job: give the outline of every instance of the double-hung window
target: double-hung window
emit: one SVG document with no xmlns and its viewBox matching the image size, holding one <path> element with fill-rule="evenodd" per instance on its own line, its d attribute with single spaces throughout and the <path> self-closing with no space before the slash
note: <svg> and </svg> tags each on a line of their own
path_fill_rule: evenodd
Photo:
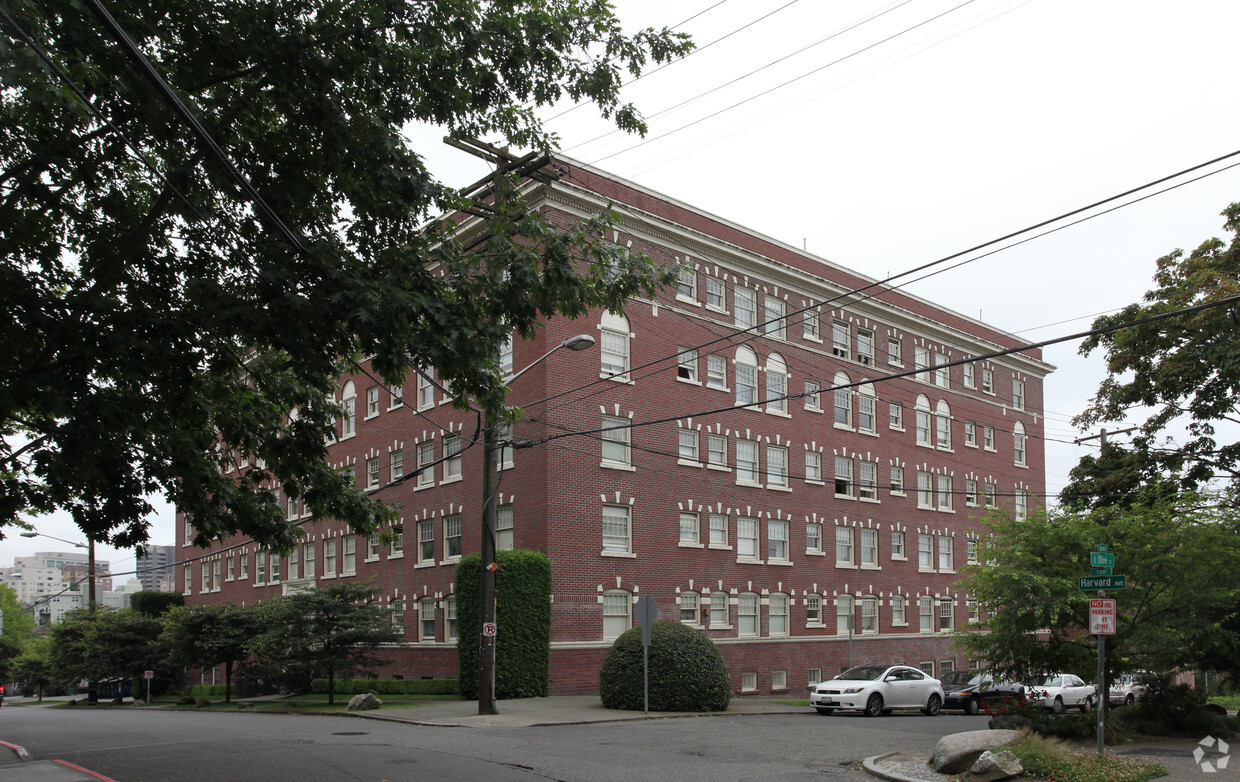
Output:
<svg viewBox="0 0 1240 782">
<path fill-rule="evenodd" d="M 875 529 L 860 529 L 860 564 L 864 567 L 878 567 L 878 531 Z"/>
<path fill-rule="evenodd" d="M 821 454 L 816 451 L 806 451 L 805 456 L 805 481 L 818 482 L 822 481 L 821 466 Z"/>
<path fill-rule="evenodd" d="M 766 335 L 776 337 L 781 339 L 785 337 L 785 303 L 769 294 L 764 297 L 763 330 Z"/>
<path fill-rule="evenodd" d="M 631 466 L 630 439 L 629 419 L 604 415 L 601 420 L 602 458 L 603 463 L 608 465 Z"/>
<path fill-rule="evenodd" d="M 954 540 L 949 536 L 943 534 L 938 537 L 938 568 L 940 572 L 950 572 L 954 571 Z"/>
<path fill-rule="evenodd" d="M 679 515 L 680 531 L 680 543 L 697 545 L 699 541 L 699 514 L 694 512 L 681 512 Z"/>
<path fill-rule="evenodd" d="M 698 433 L 695 429 L 681 428 L 678 431 L 678 459 L 682 461 L 697 462 L 698 458 Z"/>
<path fill-rule="evenodd" d="M 677 271 L 677 298 L 690 301 L 697 301 L 697 273 L 695 269 L 689 266 L 682 266 Z"/>
<path fill-rule="evenodd" d="M 626 505 L 603 505 L 602 534 L 602 546 L 604 551 L 620 552 L 627 553 L 631 552 L 631 540 L 630 507 Z"/>
<path fill-rule="evenodd" d="M 758 543 L 758 519 L 750 517 L 738 517 L 737 524 L 737 553 L 738 557 L 749 559 L 757 559 L 759 554 Z"/>
<path fill-rule="evenodd" d="M 515 546 L 514 539 L 514 506 L 505 504 L 497 509 L 496 528 L 496 550 L 513 550 Z"/>
<path fill-rule="evenodd" d="M 878 500 L 877 489 L 877 463 L 873 462 L 862 461 L 858 463 L 858 495 L 861 499 Z"/>
<path fill-rule="evenodd" d="M 786 594 L 772 594 L 768 601 L 768 635 L 773 636 L 783 636 L 788 635 L 789 631 L 788 619 L 789 599 Z"/>
<path fill-rule="evenodd" d="M 867 329 L 858 329 L 857 336 L 857 360 L 864 365 L 872 365 L 874 362 L 874 332 Z"/>
<path fill-rule="evenodd" d="M 727 439 L 725 435 L 709 434 L 707 437 L 707 463 L 711 466 L 726 468 L 727 462 Z"/>
<path fill-rule="evenodd" d="M 766 451 L 766 484 L 771 487 L 788 487 L 788 471 L 787 466 L 788 448 L 780 446 L 768 445 Z"/>
<path fill-rule="evenodd" d="M 434 562 L 434 522 L 429 520 L 419 521 L 417 526 L 418 530 L 418 562 L 421 564 L 428 564 Z"/>
<path fill-rule="evenodd" d="M 720 311 L 726 311 L 725 288 L 725 283 L 717 277 L 706 276 L 705 281 L 705 285 L 706 307 Z"/>
<path fill-rule="evenodd" d="M 756 356 L 749 348 L 742 347 L 738 348 L 734 363 L 736 401 L 738 405 L 750 405 L 757 401 L 757 365 Z"/>
<path fill-rule="evenodd" d="M 755 593 L 743 593 L 738 596 L 738 634 L 742 636 L 757 636 L 759 631 L 759 596 Z"/>
<path fill-rule="evenodd" d="M 852 497 L 853 469 L 853 462 L 851 458 L 837 456 L 835 459 L 835 496 Z"/>
<path fill-rule="evenodd" d="M 803 402 L 805 410 L 821 411 L 820 392 L 820 385 L 818 381 L 812 380 L 806 380 L 804 386 Z"/>
<path fill-rule="evenodd" d="M 1023 381 L 1019 380 L 1013 380 L 1012 388 L 1013 398 L 1013 407 L 1017 410 L 1025 410 L 1025 386 Z"/>
<path fill-rule="evenodd" d="M 460 515 L 445 516 L 444 523 L 445 559 L 450 561 L 459 559 L 462 554 L 462 520 Z"/>
<path fill-rule="evenodd" d="M 603 640 L 608 641 L 616 639 L 631 626 L 631 618 L 632 600 L 629 592 L 620 590 L 605 591 L 602 597 L 603 609 Z"/>
<path fill-rule="evenodd" d="M 923 533 L 918 535 L 918 564 L 919 570 L 929 571 L 933 570 L 934 561 L 933 559 L 934 553 L 933 549 L 934 539 L 932 535 Z"/>
<path fill-rule="evenodd" d="M 838 357 L 850 358 L 851 326 L 847 321 L 832 320 L 832 354 Z"/>
<path fill-rule="evenodd" d="M 737 482 L 755 484 L 759 482 L 758 463 L 758 445 L 756 441 L 738 439 L 736 445 L 736 460 Z"/>
<path fill-rule="evenodd" d="M 789 532 L 788 521 L 767 521 L 768 561 L 779 562 L 787 562 L 789 558 Z"/>
<path fill-rule="evenodd" d="M 604 312 L 600 328 L 601 342 L 600 347 L 601 375 L 628 381 L 629 357 L 629 342 L 630 336 L 627 318 L 608 312 Z"/>
<path fill-rule="evenodd" d="M 445 435 L 443 448 L 444 454 L 444 480 L 455 480 L 462 477 L 462 460 L 461 455 L 462 441 L 460 435 Z"/>
<path fill-rule="evenodd" d="M 853 529 L 850 527 L 835 527 L 836 551 L 836 561 L 837 565 L 846 565 L 850 566 L 854 564 L 853 555 L 854 557 Z"/>
<path fill-rule="evenodd" d="M 707 387 L 726 390 L 727 386 L 726 379 L 726 358 L 716 355 L 707 355 L 707 370 L 706 383 Z"/>
<path fill-rule="evenodd" d="M 788 407 L 787 400 L 788 378 L 786 366 L 779 356 L 773 354 L 767 358 L 766 373 L 766 408 L 768 412 L 786 413 Z"/>
<path fill-rule="evenodd" d="M 417 487 L 427 487 L 434 484 L 435 476 L 435 469 L 433 464 L 435 460 L 434 453 L 434 441 L 430 441 L 419 444 L 417 448 L 418 464 L 419 473 L 417 477 Z"/>
<path fill-rule="evenodd" d="M 695 383 L 698 381 L 697 359 L 697 350 L 689 348 L 681 348 L 678 353 L 678 358 L 677 375 L 678 379 Z"/>
<path fill-rule="evenodd" d="M 728 547 L 728 516 L 724 514 L 711 513 L 708 520 L 709 526 L 709 544 L 713 547 Z"/>
<path fill-rule="evenodd" d="M 757 325 L 756 316 L 757 309 L 755 292 L 751 290 L 742 288 L 734 288 L 735 325 L 742 329 L 749 329 Z"/>
</svg>

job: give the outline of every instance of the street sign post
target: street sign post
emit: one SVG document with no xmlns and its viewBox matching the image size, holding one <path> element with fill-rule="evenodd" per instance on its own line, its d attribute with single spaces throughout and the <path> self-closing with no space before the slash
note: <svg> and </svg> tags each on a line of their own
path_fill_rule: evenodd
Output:
<svg viewBox="0 0 1240 782">
<path fill-rule="evenodd" d="M 1106 636 L 1116 633 L 1117 619 L 1116 599 L 1107 599 L 1105 589 L 1126 589 L 1126 576 L 1111 575 L 1115 564 L 1115 555 L 1110 553 L 1107 545 L 1099 544 L 1094 552 L 1090 552 L 1091 576 L 1078 578 L 1078 591 L 1097 591 L 1097 597 L 1090 600 L 1089 621 L 1089 632 L 1096 637 L 1098 653 L 1097 676 L 1099 695 L 1097 714 L 1097 748 L 1099 756 L 1105 753 L 1105 724 L 1107 708 L 1109 704 L 1108 687 L 1105 677 Z"/>
<path fill-rule="evenodd" d="M 637 601 L 635 608 L 636 617 L 642 632 L 643 657 L 644 695 L 645 712 L 649 713 L 648 672 L 648 651 L 651 641 L 652 624 L 657 618 L 658 609 L 655 599 L 649 595 L 642 595 Z"/>
</svg>

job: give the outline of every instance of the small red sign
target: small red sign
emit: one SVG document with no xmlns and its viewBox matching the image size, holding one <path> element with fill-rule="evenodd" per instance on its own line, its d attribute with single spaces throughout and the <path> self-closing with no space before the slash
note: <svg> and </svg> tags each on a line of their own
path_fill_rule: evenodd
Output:
<svg viewBox="0 0 1240 782">
<path fill-rule="evenodd" d="M 497 625 L 494 623 L 483 623 L 482 632 L 485 637 L 495 637 L 497 634 Z"/>
</svg>

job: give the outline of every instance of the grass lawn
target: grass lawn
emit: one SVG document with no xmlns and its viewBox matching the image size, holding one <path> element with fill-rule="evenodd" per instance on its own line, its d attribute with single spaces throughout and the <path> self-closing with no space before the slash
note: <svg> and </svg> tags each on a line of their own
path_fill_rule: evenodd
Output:
<svg viewBox="0 0 1240 782">
<path fill-rule="evenodd" d="M 1045 738 L 1032 733 L 1025 733 L 1015 741 L 999 750 L 1010 750 L 1016 755 L 1025 769 L 1024 777 L 1062 782 L 1146 782 L 1168 774 L 1166 767 L 1158 762 L 1117 756 L 1112 754 L 1090 754 L 1073 751 L 1057 740 Z"/>
</svg>

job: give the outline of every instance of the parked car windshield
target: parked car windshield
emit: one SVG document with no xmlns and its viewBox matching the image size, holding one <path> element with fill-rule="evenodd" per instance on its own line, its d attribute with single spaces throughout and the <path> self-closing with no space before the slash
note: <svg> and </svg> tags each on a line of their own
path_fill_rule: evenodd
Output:
<svg viewBox="0 0 1240 782">
<path fill-rule="evenodd" d="M 960 686 L 977 684 L 982 676 L 974 671 L 965 670 L 951 672 L 943 676 L 941 680 L 944 686 Z"/>
<path fill-rule="evenodd" d="M 848 670 L 838 675 L 836 678 L 846 680 L 859 680 L 870 681 L 879 679 L 888 669 L 887 667 L 871 666 L 860 666 Z"/>
<path fill-rule="evenodd" d="M 1053 687 L 1061 685 L 1061 676 L 1055 675 L 1050 676 L 1046 676 L 1034 681 L 1034 686 Z"/>
</svg>

